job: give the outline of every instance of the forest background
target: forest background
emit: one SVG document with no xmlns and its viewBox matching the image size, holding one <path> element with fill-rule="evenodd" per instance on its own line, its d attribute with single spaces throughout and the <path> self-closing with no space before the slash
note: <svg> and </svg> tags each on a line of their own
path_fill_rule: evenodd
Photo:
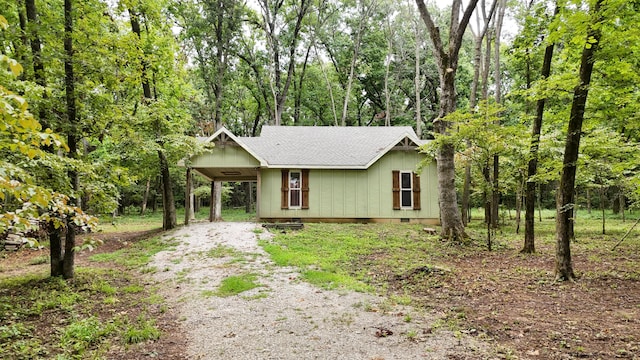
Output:
<svg viewBox="0 0 640 360">
<path fill-rule="evenodd" d="M 375 126 L 411 125 L 422 138 L 435 140 L 426 149 L 440 160 L 451 159 L 450 187 L 440 186 L 444 236 L 462 242 L 471 207 L 484 207 L 490 242 L 502 209 L 515 209 L 519 230 L 522 212 L 526 212 L 524 252 L 535 252 L 534 207 L 559 209 L 557 278 L 573 279 L 568 249 L 576 210 L 611 207 L 618 213 L 636 205 L 640 197 L 640 123 L 638 116 L 640 66 L 638 62 L 640 3 L 633 1 L 453 1 L 451 7 L 439 8 L 431 4 L 377 0 L 333 1 L 328 0 L 184 1 L 2 0 L 0 93 L 3 122 L 0 126 L 0 232 L 28 236 L 38 228 L 50 237 L 52 274 L 72 277 L 76 229 L 95 226 L 95 216 L 162 209 L 165 230 L 177 226 L 175 207 L 184 204 L 185 170 L 177 166 L 179 160 L 206 150 L 196 138 L 209 136 L 222 125 L 238 136 L 257 136 L 262 125 Z M 216 185 L 213 196 L 228 206 L 250 205 L 252 187 L 239 184 Z M 198 202 L 207 205 L 212 197 L 208 183 L 196 179 Z M 518 29 L 504 32 L 505 17 Z M 454 194 L 445 203 L 442 193 Z"/>
</svg>

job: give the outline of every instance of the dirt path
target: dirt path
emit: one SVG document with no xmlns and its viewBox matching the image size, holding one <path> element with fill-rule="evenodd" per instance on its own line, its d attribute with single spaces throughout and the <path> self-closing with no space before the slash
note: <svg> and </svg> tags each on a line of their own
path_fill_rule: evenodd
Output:
<svg viewBox="0 0 640 360">
<path fill-rule="evenodd" d="M 393 304 L 385 298 L 347 291 L 332 291 L 322 290 L 300 280 L 295 268 L 276 267 L 257 243 L 257 237 L 267 238 L 271 235 L 265 232 L 258 234 L 258 225 L 250 223 L 197 223 L 167 235 L 181 242 L 175 250 L 158 253 L 151 265 L 158 269 L 154 276 L 167 298 L 172 312 L 176 311 L 181 321 L 189 343 L 187 351 L 190 359 L 491 359 L 486 346 L 470 336 L 455 334 L 438 327 L 436 315 L 419 313 L 414 309 Z M 256 274 L 260 287 L 229 297 L 219 297 L 214 294 L 225 277 L 247 273 Z"/>
</svg>

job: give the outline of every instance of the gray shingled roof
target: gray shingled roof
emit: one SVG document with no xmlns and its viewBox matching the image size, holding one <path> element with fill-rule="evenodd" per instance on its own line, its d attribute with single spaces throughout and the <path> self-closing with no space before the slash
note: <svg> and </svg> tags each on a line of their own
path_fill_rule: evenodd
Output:
<svg viewBox="0 0 640 360">
<path fill-rule="evenodd" d="M 411 127 L 321 127 L 299 126 L 263 126 L 260 137 L 238 137 L 239 142 L 264 160 L 271 167 L 344 168 L 367 168 L 376 161 L 398 143 L 407 137 L 419 146 L 427 142 L 423 140 L 419 140 Z"/>
</svg>

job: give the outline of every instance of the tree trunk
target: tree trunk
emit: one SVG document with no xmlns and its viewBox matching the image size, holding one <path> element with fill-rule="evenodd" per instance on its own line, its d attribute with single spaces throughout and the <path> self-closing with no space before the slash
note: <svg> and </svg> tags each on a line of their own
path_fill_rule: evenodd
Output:
<svg viewBox="0 0 640 360">
<path fill-rule="evenodd" d="M 250 213 L 252 208 L 253 196 L 252 197 L 253 187 L 253 183 L 251 182 L 246 182 L 245 185 L 245 213 Z"/>
<path fill-rule="evenodd" d="M 470 204 L 469 206 L 470 200 L 470 194 L 471 172 L 471 165 L 469 160 L 465 166 L 465 176 L 464 178 L 463 189 L 461 207 L 461 215 L 463 226 L 467 225 L 470 219 Z M 466 143 L 469 145 L 469 142 Z"/>
<path fill-rule="evenodd" d="M 542 222 L 542 217 L 541 213 L 542 209 L 542 187 L 540 184 L 538 187 L 537 200 L 538 208 L 539 222 Z"/>
<path fill-rule="evenodd" d="M 347 123 L 348 106 L 354 75 L 355 77 L 355 69 L 356 63 L 359 53 L 362 32 L 363 30 L 362 28 L 364 20 L 363 21 L 364 16 L 360 20 L 358 31 L 356 38 L 355 44 L 350 66 L 350 70 L 347 82 L 347 87 L 345 91 L 345 96 L 343 106 L 343 110 L 341 120 L 341 125 L 346 127 Z"/>
<path fill-rule="evenodd" d="M 600 203 L 601 207 L 602 225 L 602 234 L 605 235 L 606 231 L 606 219 L 605 212 L 606 206 L 605 208 L 606 196 L 606 189 L 604 185 L 600 185 Z"/>
<path fill-rule="evenodd" d="M 47 86 L 45 74 L 44 65 L 42 58 L 42 43 L 38 33 L 40 27 L 35 0 L 25 0 L 26 16 L 29 26 L 27 27 L 30 31 L 29 34 L 30 44 L 32 55 L 32 60 L 34 72 L 34 79 L 37 84 L 43 88 L 41 96 L 44 101 L 48 98 L 48 94 L 45 88 Z M 38 119 L 44 129 L 52 127 L 53 125 L 49 123 L 48 112 L 44 102 L 38 105 Z M 50 147 L 46 147 L 47 151 L 53 152 L 53 148 L 49 146 Z"/>
<path fill-rule="evenodd" d="M 169 230 L 175 228 L 177 225 L 177 218 L 174 197 L 167 158 L 162 150 L 158 150 L 158 152 L 162 182 L 163 220 L 163 230 Z"/>
<path fill-rule="evenodd" d="M 482 169 L 482 174 L 486 185 L 483 189 L 484 211 L 484 218 L 485 224 L 491 224 L 491 216 L 492 212 L 491 201 L 491 197 L 489 192 L 487 188 L 491 183 L 490 169 L 487 161 Z"/>
<path fill-rule="evenodd" d="M 495 29 L 494 63 L 494 75 L 495 97 L 496 104 L 502 105 L 501 82 L 500 51 L 501 32 L 506 6 L 506 0 L 500 0 L 498 7 L 498 17 L 496 18 Z M 493 159 L 493 175 L 492 198 L 492 226 L 495 230 L 498 226 L 500 194 L 499 183 L 499 158 L 498 154 L 494 154 Z M 500 121 L 496 119 L 496 124 L 499 125 Z"/>
<path fill-rule="evenodd" d="M 480 79 L 480 75 L 482 64 L 482 42 L 486 34 L 498 0 L 494 0 L 488 15 L 486 13 L 483 0 L 481 9 L 483 25 L 480 31 L 480 20 L 479 11 L 476 11 L 476 18 L 479 31 L 474 37 L 474 70 L 470 93 L 469 104 L 471 111 L 475 111 L 477 104 L 477 91 Z M 465 166 L 465 173 L 462 196 L 461 211 L 463 224 L 466 226 L 470 218 L 469 201 L 470 197 L 471 169 L 470 161 Z M 486 91 L 483 91 L 484 96 L 483 100 L 486 100 Z M 466 141 L 469 148 L 471 146 L 470 141 Z M 486 76 L 483 82 L 487 82 Z M 485 213 L 485 220 L 487 219 Z M 485 74 L 488 76 L 488 72 Z"/>
<path fill-rule="evenodd" d="M 189 219 L 191 220 L 195 220 L 196 218 L 196 213 L 198 209 L 196 205 L 197 199 L 196 201 L 195 192 L 195 184 L 193 172 L 190 177 L 189 191 L 190 195 L 189 200 L 190 207 L 189 212 Z"/>
<path fill-rule="evenodd" d="M 150 183 L 151 177 L 148 177 L 146 183 L 145 190 L 142 201 L 140 215 L 144 215 L 145 212 L 147 207 L 147 203 L 149 195 L 150 187 Z"/>
<path fill-rule="evenodd" d="M 322 59 L 319 55 L 316 43 L 314 44 L 314 48 L 318 62 L 327 86 L 332 106 L 331 107 L 335 127 L 339 125 L 337 118 L 337 114 L 335 102 L 335 98 L 333 94 L 332 88 L 332 84 L 329 80 Z"/>
<path fill-rule="evenodd" d="M 588 214 L 591 214 L 591 199 L 590 190 L 588 186 L 586 189 L 586 202 L 587 210 Z"/>
<path fill-rule="evenodd" d="M 185 197 L 185 210 L 184 225 L 188 225 L 191 218 L 190 213 L 191 215 L 192 203 L 191 199 L 192 195 L 192 188 L 191 184 L 192 180 L 191 172 L 191 168 L 187 167 L 186 170 L 186 174 Z"/>
<path fill-rule="evenodd" d="M 522 186 L 518 185 L 518 188 L 516 192 L 516 234 L 520 234 L 519 233 L 521 222 L 521 218 L 522 198 L 522 190 L 523 190 Z"/>
<path fill-rule="evenodd" d="M 152 212 L 154 215 L 157 211 L 157 194 L 162 191 L 161 190 L 162 185 L 162 181 L 160 176 L 157 176 L 156 181 L 156 186 L 154 187 L 154 191 L 151 195 L 151 200 Z"/>
<path fill-rule="evenodd" d="M 163 220 L 163 230 L 169 230 L 177 227 L 176 211 L 172 186 L 169 170 L 169 165 L 163 149 L 157 151 L 159 160 L 160 174 L 162 181 Z M 141 60 L 142 71 L 141 76 L 141 82 L 145 104 L 149 102 L 152 98 L 152 92 L 148 77 L 148 61 L 143 57 Z M 130 21 L 132 32 L 141 40 L 141 31 L 139 19 L 139 14 L 133 10 L 129 8 Z M 162 149 L 163 143 L 159 140 L 156 141 Z"/>
<path fill-rule="evenodd" d="M 300 119 L 300 115 L 302 103 L 302 95 L 304 84 L 304 80 L 309 57 L 314 40 L 312 38 L 311 43 L 307 48 L 304 59 L 299 76 L 297 81 L 294 81 L 294 117 L 294 124 L 299 124 Z"/>
<path fill-rule="evenodd" d="M 440 109 L 438 118 L 434 120 L 434 129 L 441 134 L 447 134 L 450 126 L 444 117 L 456 109 L 455 76 L 457 71 L 459 50 L 461 45 L 463 36 L 472 13 L 477 4 L 478 0 L 470 0 L 460 20 L 461 0 L 454 0 L 452 6 L 448 45 L 446 51 L 438 28 L 433 21 L 429 12 L 423 0 L 416 0 L 417 5 L 424 23 L 427 27 L 435 50 L 434 54 L 439 70 L 440 85 L 442 92 L 440 99 Z M 440 213 L 442 225 L 441 236 L 448 238 L 453 241 L 459 241 L 467 237 L 457 204 L 457 197 L 455 185 L 455 170 L 454 159 L 455 149 L 453 144 L 445 143 L 437 151 L 437 166 Z"/>
<path fill-rule="evenodd" d="M 48 235 L 49 233 L 50 251 L 50 275 L 53 277 L 62 276 L 63 272 L 63 255 L 61 235 L 61 227 L 55 228 L 54 223 L 50 221 Z"/>
<path fill-rule="evenodd" d="M 422 39 L 420 30 L 418 22 L 416 20 L 415 25 L 415 72 L 414 83 L 415 91 L 416 131 L 417 136 L 421 139 L 423 138 L 422 131 L 421 104 L 421 96 L 420 91 L 422 87 L 421 85 L 420 58 L 420 48 L 422 43 Z"/>
<path fill-rule="evenodd" d="M 67 139 L 67 144 L 69 148 L 69 157 L 73 159 L 77 159 L 77 149 L 78 137 L 75 90 L 75 82 L 73 64 L 73 50 L 72 41 L 73 27 L 72 0 L 64 0 L 64 13 L 65 25 L 64 38 L 65 60 L 64 64 L 65 74 L 65 86 L 68 130 Z M 71 218 L 66 220 L 67 227 L 65 241 L 65 249 L 62 270 L 63 278 L 70 279 L 74 277 L 74 263 L 76 227 Z M 71 203 L 78 206 L 79 177 L 77 170 L 73 169 L 68 171 L 68 175 L 72 190 Z"/>
<path fill-rule="evenodd" d="M 626 219 L 625 218 L 625 214 L 626 200 L 624 195 L 621 190 L 621 192 L 619 194 L 620 208 L 622 220 L 623 224 L 624 223 Z"/>
<path fill-rule="evenodd" d="M 574 194 L 576 172 L 582 126 L 591 77 L 595 61 L 594 55 L 598 48 L 601 35 L 600 29 L 588 25 L 587 36 L 587 41 L 583 49 L 579 73 L 580 81 L 574 90 L 563 160 L 563 170 L 560 183 L 560 192 L 558 208 L 558 219 L 556 223 L 556 265 L 555 272 L 557 280 L 571 280 L 575 278 L 572 266 L 570 244 L 573 222 L 571 216 L 574 205 L 575 207 Z M 598 0 L 591 10 L 593 21 L 590 23 L 599 24 L 601 20 L 600 7 L 604 0 Z"/>
</svg>

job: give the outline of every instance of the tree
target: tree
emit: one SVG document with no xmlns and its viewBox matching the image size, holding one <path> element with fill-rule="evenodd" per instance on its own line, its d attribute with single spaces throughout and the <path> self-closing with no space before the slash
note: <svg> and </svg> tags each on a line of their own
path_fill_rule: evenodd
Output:
<svg viewBox="0 0 640 360">
<path fill-rule="evenodd" d="M 450 125 L 445 117 L 456 109 L 455 77 L 458 66 L 459 52 L 463 36 L 472 13 L 477 5 L 478 0 L 471 0 L 460 19 L 462 0 L 454 0 L 451 12 L 451 20 L 448 38 L 448 46 L 446 50 L 439 29 L 433 21 L 430 13 L 422 0 L 416 0 L 421 16 L 429 32 L 431 40 L 435 50 L 434 55 L 439 69 L 441 93 L 439 116 L 434 122 L 434 127 L 437 133 L 444 134 L 448 133 Z M 455 150 L 452 144 L 444 143 L 437 151 L 437 162 L 439 201 L 443 237 L 447 237 L 455 241 L 463 240 L 466 236 L 457 203 L 457 198 L 455 186 L 455 175 L 454 156 Z"/>
<path fill-rule="evenodd" d="M 67 144 L 69 147 L 69 156 L 73 159 L 77 159 L 77 150 L 78 138 L 76 108 L 75 81 L 73 63 L 73 5 L 72 0 L 64 0 L 64 25 L 65 72 L 65 86 L 67 117 Z M 73 222 L 67 221 L 66 227 L 65 248 L 62 266 L 62 276 L 66 279 L 74 278 L 74 257 L 76 242 L 75 236 L 77 231 L 76 226 Z M 73 194 L 71 198 L 72 204 L 78 206 L 78 202 L 79 178 L 77 170 L 73 169 L 68 170 L 68 175 Z"/>
<path fill-rule="evenodd" d="M 488 15 L 486 12 L 486 2 L 483 0 L 480 7 L 476 12 L 476 23 L 477 29 L 474 35 L 474 58 L 473 63 L 474 67 L 473 80 L 471 84 L 471 89 L 469 101 L 470 110 L 474 110 L 477 104 L 477 91 L 480 80 L 480 74 L 482 67 L 482 43 L 487 33 L 492 18 L 495 11 L 498 0 L 493 0 Z M 466 225 L 470 216 L 469 202 L 470 194 L 471 172 L 470 163 L 465 168 L 465 173 L 462 196 L 461 209 L 461 214 L 463 225 Z M 488 69 L 489 64 L 485 62 L 484 67 Z M 482 24 L 480 20 L 480 13 L 482 13 Z M 481 100 L 487 100 L 486 97 Z M 485 81 L 485 85 L 487 81 L 485 77 Z M 486 93 L 482 93 L 486 96 Z"/>
<path fill-rule="evenodd" d="M 283 7 L 284 1 L 278 0 L 259 0 L 262 18 L 259 24 L 265 35 L 270 53 L 273 68 L 272 79 L 270 76 L 270 85 L 273 98 L 273 121 L 276 126 L 280 125 L 285 103 L 287 99 L 289 88 L 293 80 L 295 66 L 296 64 L 296 53 L 298 42 L 301 36 L 302 22 L 309 10 L 311 4 L 311 0 L 301 0 L 297 6 L 292 6 L 294 14 L 292 16 L 294 25 L 290 33 L 283 36 L 282 22 L 285 15 L 280 11 L 284 11 Z M 280 61 L 283 56 L 282 50 L 288 51 L 286 65 Z M 286 68 L 286 74 L 283 80 L 282 68 Z M 283 49 L 282 44 L 284 42 L 287 46 Z"/>
<path fill-rule="evenodd" d="M 570 242 L 573 232 L 573 214 L 575 203 L 575 183 L 581 133 L 588 93 L 595 61 L 594 55 L 598 49 L 602 32 L 600 28 L 602 19 L 601 6 L 604 0 L 597 0 L 590 10 L 590 15 L 593 25 L 587 25 L 587 35 L 581 58 L 579 74 L 579 83 L 575 86 L 567 132 L 563 162 L 563 169 L 561 178 L 557 205 L 558 209 L 556 224 L 556 261 L 555 272 L 557 280 L 573 280 L 575 276 L 572 265 L 570 246 Z"/>
<path fill-rule="evenodd" d="M 47 165 L 52 169 L 57 169 L 53 164 L 62 162 L 58 156 L 42 149 L 43 147 L 65 151 L 71 150 L 63 142 L 61 138 L 49 129 L 42 131 L 41 125 L 28 110 L 28 105 L 25 99 L 0 86 L 0 113 L 2 117 L 0 128 L 0 187 L 0 200 L 4 203 L 0 207 L 0 233 L 9 233 L 22 238 L 28 237 L 29 232 L 42 228 L 48 230 L 60 245 L 60 230 L 65 229 L 67 233 L 94 228 L 97 224 L 97 219 L 84 213 L 79 207 L 72 204 L 68 196 L 41 185 L 41 181 L 32 175 L 38 166 Z M 62 256 L 62 251 L 51 246 L 51 276 L 63 275 L 66 279 L 73 277 L 73 257 L 75 249 L 75 242 L 68 242 L 65 246 L 66 253 Z M 0 65 L 8 66 L 15 76 L 23 70 L 19 63 L 5 55 L 0 55 Z M 54 171 L 48 175 L 65 179 L 65 173 Z M 0 28 L 8 25 L 4 17 L 0 15 Z"/>
<path fill-rule="evenodd" d="M 536 103 L 536 112 L 532 127 L 531 143 L 530 148 L 530 158 L 527 169 L 527 178 L 525 200 L 525 236 L 523 249 L 520 251 L 523 253 L 535 253 L 535 231 L 534 226 L 536 188 L 537 184 L 534 178 L 537 174 L 538 162 L 538 154 L 546 97 L 540 97 Z M 549 42 L 545 49 L 544 58 L 541 73 L 541 77 L 543 81 L 549 77 L 551 72 L 551 65 L 554 48 L 554 42 Z M 560 9 L 557 3 L 556 4 L 553 17 L 557 17 Z"/>
</svg>

